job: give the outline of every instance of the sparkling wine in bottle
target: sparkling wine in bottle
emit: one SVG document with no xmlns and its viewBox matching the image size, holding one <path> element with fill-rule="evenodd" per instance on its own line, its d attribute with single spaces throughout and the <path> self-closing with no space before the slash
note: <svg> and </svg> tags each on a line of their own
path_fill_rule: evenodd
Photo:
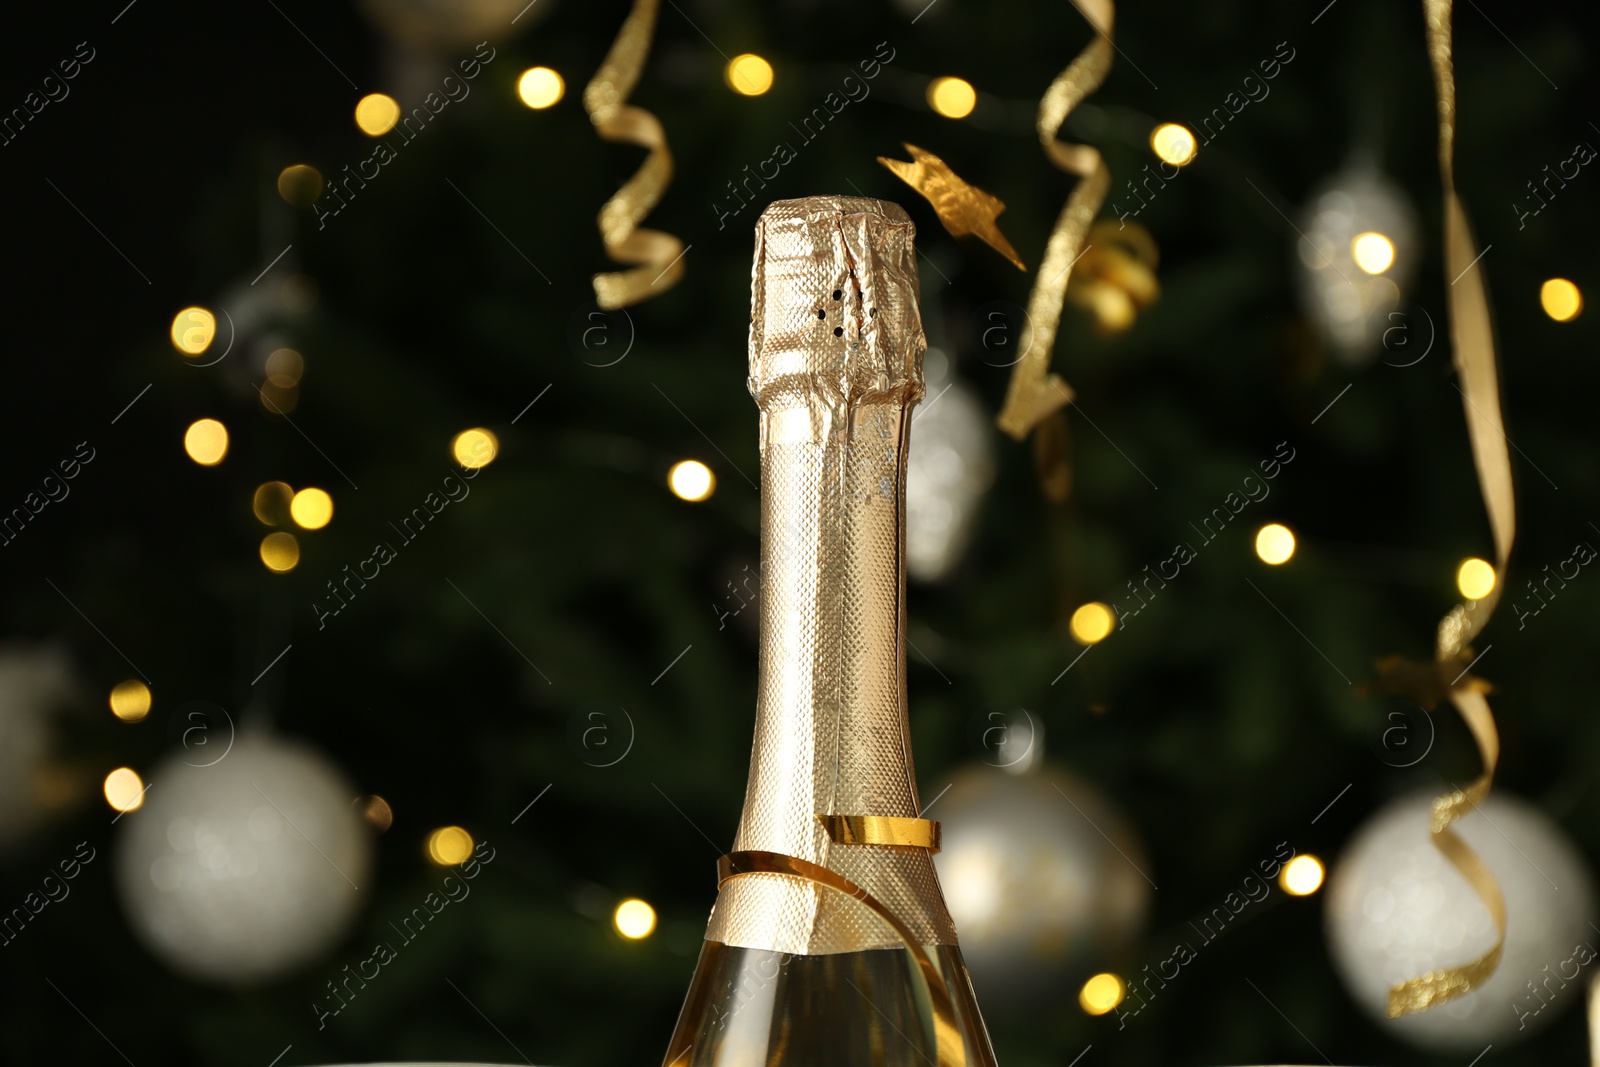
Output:
<svg viewBox="0 0 1600 1067">
<path fill-rule="evenodd" d="M 921 815 L 908 732 L 905 651 L 904 489 L 912 408 L 923 395 L 921 331 L 913 224 L 898 205 L 864 198 L 815 197 L 772 203 L 756 224 L 749 384 L 760 418 L 762 583 L 757 710 L 749 782 L 732 852 L 719 861 L 719 890 L 699 960 L 664 1062 L 669 1067 L 787 1064 L 983 1067 L 995 1061 L 934 869 L 939 826 Z"/>
</svg>

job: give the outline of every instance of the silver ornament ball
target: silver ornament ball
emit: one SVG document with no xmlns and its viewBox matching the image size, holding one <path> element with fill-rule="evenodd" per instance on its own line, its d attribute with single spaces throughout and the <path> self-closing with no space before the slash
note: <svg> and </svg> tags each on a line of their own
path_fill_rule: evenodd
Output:
<svg viewBox="0 0 1600 1067">
<path fill-rule="evenodd" d="M 1296 251 L 1301 265 L 1300 290 L 1306 311 L 1339 358 L 1349 364 L 1363 364 L 1407 333 L 1409 324 L 1403 305 L 1418 259 L 1415 215 L 1401 191 L 1373 167 L 1361 166 L 1340 173 L 1315 191 L 1305 212 Z M 1401 357 L 1412 359 L 1410 351 L 1385 358 L 1398 365 Z"/>
<path fill-rule="evenodd" d="M 1075 993 L 1079 982 L 1131 945 L 1143 928 L 1150 906 L 1149 863 L 1131 827 L 1100 795 L 1072 776 L 1045 765 L 1021 774 L 982 765 L 961 771 L 938 805 L 943 847 L 935 860 L 945 898 L 957 928 L 961 949 L 985 1004 L 1021 1008 Z"/>
<path fill-rule="evenodd" d="M 906 566 L 909 577 L 921 581 L 936 581 L 946 576 L 960 561 L 971 538 L 979 503 L 995 477 L 994 430 L 982 402 L 970 388 L 950 375 L 947 356 L 935 347 L 925 353 L 926 397 L 914 408 L 907 457 L 906 515 Z"/>
<path fill-rule="evenodd" d="M 1496 932 L 1491 916 L 1469 883 L 1433 844 L 1430 829 L 1432 793 L 1415 794 L 1392 802 L 1366 822 L 1334 866 L 1326 889 L 1326 932 L 1333 959 L 1351 996 L 1384 1029 L 1422 1049 L 1472 1052 L 1524 1038 L 1582 1000 L 1600 938 L 1589 924 L 1595 913 L 1594 888 L 1583 860 L 1557 827 L 1533 805 L 1496 789 L 1480 807 L 1452 825 L 1498 881 L 1507 908 L 1507 928 L 1502 961 L 1492 976 L 1472 992 L 1422 1012 L 1389 1020 L 1385 1011 L 1392 986 L 1437 969 L 1456 967 L 1476 960 L 1491 948 Z"/>
<path fill-rule="evenodd" d="M 352 802 L 355 792 L 321 755 L 300 744 L 247 734 L 239 736 L 227 754 L 209 765 L 197 766 L 187 750 L 173 754 L 151 774 L 143 806 L 121 816 L 114 871 L 120 897 L 135 933 L 162 961 L 192 978 L 219 983 L 242 984 L 269 979 L 313 958 L 342 934 L 354 916 L 370 871 L 372 846 L 368 831 Z"/>
</svg>

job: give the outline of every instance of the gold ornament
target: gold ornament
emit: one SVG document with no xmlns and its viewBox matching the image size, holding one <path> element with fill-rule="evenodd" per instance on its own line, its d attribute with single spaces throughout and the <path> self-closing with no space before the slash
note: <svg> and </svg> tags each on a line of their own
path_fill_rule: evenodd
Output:
<svg viewBox="0 0 1600 1067">
<path fill-rule="evenodd" d="M 927 199 L 933 206 L 946 230 L 954 237 L 974 235 L 1002 254 L 1020 270 L 1026 270 L 1024 263 L 996 224 L 996 217 L 1006 209 L 1004 203 L 991 194 L 964 181 L 939 157 L 906 142 L 904 147 L 912 158 L 911 163 L 877 156 L 878 161 Z"/>
<path fill-rule="evenodd" d="M 635 304 L 670 288 L 682 275 L 683 244 L 675 235 L 638 226 L 659 201 L 672 177 L 672 159 L 661 123 L 650 111 L 626 104 L 646 61 L 658 9 L 657 0 L 636 0 L 602 64 L 584 91 L 583 103 L 602 140 L 640 145 L 651 151 L 639 169 L 602 208 L 597 219 L 607 252 L 615 262 L 641 265 L 630 270 L 597 274 L 592 278 L 599 307 L 610 310 Z"/>
</svg>

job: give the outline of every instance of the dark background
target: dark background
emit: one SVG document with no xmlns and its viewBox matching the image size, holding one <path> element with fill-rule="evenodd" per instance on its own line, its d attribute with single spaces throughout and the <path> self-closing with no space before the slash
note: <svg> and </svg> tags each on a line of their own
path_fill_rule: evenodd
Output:
<svg viewBox="0 0 1600 1067">
<path fill-rule="evenodd" d="M 593 216 L 644 153 L 597 140 L 579 99 L 627 5 L 540 0 L 474 83 L 325 229 L 275 194 L 277 172 L 302 161 L 332 176 L 372 151 L 350 116 L 360 94 L 386 90 L 410 107 L 473 45 L 442 44 L 411 90 L 392 40 L 352 4 L 111 2 L 9 11 L 0 49 L 0 108 L 10 109 L 85 39 L 97 56 L 0 156 L 7 343 L 0 401 L 0 506 L 10 508 L 83 439 L 98 457 L 0 556 L 0 638 L 69 649 L 87 696 L 55 725 L 54 759 L 78 786 L 39 831 L 0 855 L 0 893 L 9 907 L 77 840 L 116 847 L 98 781 L 122 763 L 147 772 L 172 745 L 163 723 L 183 700 L 207 699 L 313 743 L 396 812 L 355 929 L 320 961 L 265 987 L 220 990 L 174 976 L 132 937 L 102 862 L 3 955 L 0 1059 L 117 1062 L 97 1028 L 136 1064 L 287 1064 L 394 1059 L 517 1060 L 511 1048 L 444 980 L 451 979 L 534 1063 L 653 1063 L 671 1031 L 744 792 L 756 667 L 753 633 L 715 620 L 725 581 L 757 560 L 756 418 L 744 385 L 751 227 L 760 204 L 718 229 L 713 201 L 884 40 L 896 58 L 763 195 L 860 192 L 904 203 L 919 226 L 925 329 L 996 412 L 1009 373 L 976 359 L 974 311 L 994 299 L 1025 303 L 1030 280 L 980 244 L 952 241 L 924 202 L 873 161 L 912 140 L 1008 204 L 1001 226 L 1031 266 L 1073 181 L 1047 163 L 1031 129 L 1038 96 L 1090 37 L 1069 5 L 997 0 L 900 4 L 668 2 L 636 100 L 664 122 L 678 171 L 650 222 L 691 244 L 680 285 L 629 312 L 637 342 L 615 367 L 592 367 L 570 337 L 605 259 Z M 1385 707 L 1354 692 L 1379 654 L 1427 658 L 1461 557 L 1491 552 L 1445 341 L 1414 367 L 1345 367 L 1327 355 L 1296 303 L 1291 215 L 1358 147 L 1371 147 L 1415 203 L 1424 244 L 1412 302 L 1445 322 L 1435 110 L 1419 5 L 1366 0 L 1302 3 L 1122 4 L 1113 74 L 1063 132 L 1104 148 L 1117 185 L 1153 159 L 1144 140 L 1155 121 L 1198 119 L 1286 40 L 1297 57 L 1141 217 L 1161 247 L 1162 298 L 1128 331 L 1106 339 L 1069 306 L 1053 363 L 1115 447 L 1073 413 L 1075 493 L 1061 508 L 1041 497 L 1028 449 L 1005 439 L 971 552 L 952 578 L 910 591 L 911 673 L 912 728 L 925 796 L 975 759 L 987 712 L 1027 706 L 1048 724 L 1052 756 L 1112 797 L 1140 830 L 1162 887 L 1139 961 L 1166 955 L 1157 934 L 1212 903 L 1285 837 L 1328 858 L 1391 793 L 1476 773 L 1470 738 L 1445 712 L 1429 759 L 1401 772 L 1374 755 Z M 1521 231 L 1513 207 L 1528 181 L 1594 137 L 1592 43 L 1559 7 L 1484 2 L 1457 11 L 1458 181 L 1486 255 L 1519 496 L 1514 589 L 1594 534 L 1593 315 L 1559 326 L 1539 311 L 1538 283 L 1557 274 L 1591 286 L 1596 210 L 1587 170 Z M 1310 1062 L 1307 1038 L 1337 1063 L 1457 1063 L 1401 1046 L 1356 1012 L 1327 959 L 1319 904 L 1279 895 L 1124 1032 L 1071 1003 L 991 1026 L 1002 1063 L 1126 1063 Z M 1520 633 L 1507 607 L 1490 628 L 1506 788 L 1534 799 L 1593 860 L 1600 845 L 1592 767 L 1600 736 L 1586 682 L 1600 584 L 1584 578 Z M 1074 654 L 1065 619 L 1085 599 L 1111 599 L 1284 439 L 1298 450 L 1269 505 L 1301 538 L 1293 563 L 1267 571 L 1234 527 L 1133 625 L 1051 686 Z M 464 905 L 321 1033 L 307 1003 L 383 924 L 438 882 L 422 840 L 444 823 L 462 824 L 499 853 Z M 499 434 L 501 456 L 353 605 L 319 632 L 310 601 L 446 473 L 451 435 L 476 424 Z M 297 272 L 315 280 L 314 308 L 241 336 L 233 357 L 206 370 L 183 365 L 166 336 L 178 308 L 266 305 Z M 329 489 L 337 512 L 285 576 L 260 566 L 251 490 L 272 478 Z M 627 759 L 599 769 L 572 738 L 575 719 L 621 704 L 638 732 Z M 262 358 L 283 343 L 307 357 L 293 428 L 257 401 Z M 1581 1063 L 1585 1029 L 1576 1011 L 1528 1045 L 1497 1045 L 1481 1062 Z M 111 640 L 154 681 L 155 711 L 138 727 L 113 720 L 102 697 L 129 669 Z M 974 116 L 956 123 L 928 111 L 923 86 L 941 73 L 968 77 L 982 94 Z M 233 447 L 221 467 L 199 468 L 182 453 L 183 428 L 203 415 L 227 422 Z M 665 470 L 684 456 L 705 460 L 719 477 L 715 497 L 692 507 L 665 491 Z M 778 83 L 759 99 L 727 91 L 723 58 L 749 50 L 773 61 Z M 623 943 L 609 927 L 610 903 L 632 894 L 653 902 L 662 927 L 645 942 Z M 517 102 L 515 77 L 533 63 L 561 71 L 568 95 L 547 112 Z M 1246 988 L 1245 976 L 1270 993 L 1304 1038 Z M 1298 625 L 1304 640 L 1244 583 L 1248 576 Z M 258 687 L 250 680 L 289 642 L 294 650 Z M 1313 828 L 1308 821 L 1348 782 L 1355 785 Z"/>
</svg>

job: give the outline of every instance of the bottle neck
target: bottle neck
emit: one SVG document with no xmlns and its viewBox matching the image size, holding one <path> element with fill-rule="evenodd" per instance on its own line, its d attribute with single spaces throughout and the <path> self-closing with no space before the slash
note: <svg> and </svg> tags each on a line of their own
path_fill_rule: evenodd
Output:
<svg viewBox="0 0 1600 1067">
<path fill-rule="evenodd" d="M 909 414 L 901 397 L 889 396 L 856 406 L 816 404 L 764 412 L 762 419 L 762 523 L 763 587 L 756 733 L 751 776 L 737 847 L 777 851 L 825 863 L 816 850 L 817 814 L 917 816 L 917 802 L 908 736 L 904 666 L 903 490 Z"/>
</svg>

